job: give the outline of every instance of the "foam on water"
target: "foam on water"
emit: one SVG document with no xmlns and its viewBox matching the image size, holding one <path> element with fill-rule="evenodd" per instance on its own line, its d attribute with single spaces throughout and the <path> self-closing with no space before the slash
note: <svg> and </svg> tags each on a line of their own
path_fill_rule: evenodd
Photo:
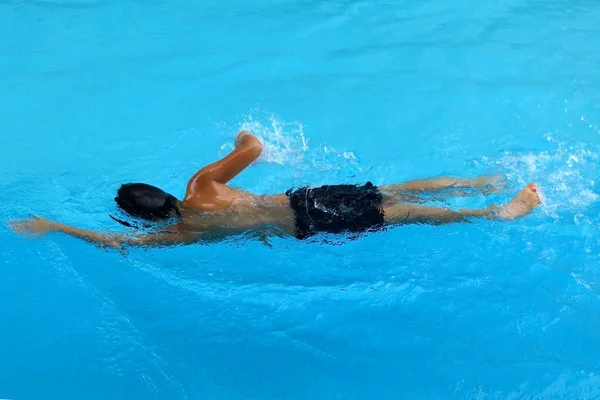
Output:
<svg viewBox="0 0 600 400">
<path fill-rule="evenodd" d="M 242 130 L 247 130 L 255 134 L 264 143 L 264 151 L 258 161 L 267 163 L 301 165 L 308 150 L 308 140 L 305 138 L 302 124 L 295 122 L 287 122 L 279 120 L 272 114 L 267 114 L 261 118 L 260 114 L 256 116 L 257 111 L 254 111 L 246 117 L 240 128 Z"/>
<path fill-rule="evenodd" d="M 288 122 L 271 113 L 264 112 L 259 110 L 253 110 L 245 116 L 238 130 L 248 130 L 258 137 L 264 146 L 263 153 L 255 164 L 273 164 L 291 170 L 293 184 L 309 184 L 313 185 L 344 181 L 355 178 L 363 170 L 357 157 L 353 152 L 348 150 L 340 151 L 325 143 L 320 143 L 312 149 L 309 145 L 310 141 L 305 132 L 301 122 Z M 235 148 L 228 129 L 226 142 L 221 145 L 218 156 L 222 157 Z"/>
<path fill-rule="evenodd" d="M 597 192 L 595 179 L 597 172 L 598 150 L 589 144 L 579 143 L 569 143 L 555 139 L 550 134 L 545 137 L 554 150 L 538 152 L 521 154 L 507 153 L 496 161 L 488 160 L 490 164 L 496 165 L 507 177 L 511 181 L 520 186 L 524 186 L 528 183 L 534 181 L 540 185 L 542 201 L 541 210 L 555 219 L 560 211 L 581 212 L 596 202 L 600 196 Z"/>
</svg>

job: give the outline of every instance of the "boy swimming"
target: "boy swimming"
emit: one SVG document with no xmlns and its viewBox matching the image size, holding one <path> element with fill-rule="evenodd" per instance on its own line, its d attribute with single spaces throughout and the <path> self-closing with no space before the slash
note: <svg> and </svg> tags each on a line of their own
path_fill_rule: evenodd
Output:
<svg viewBox="0 0 600 400">
<path fill-rule="evenodd" d="M 220 237 L 248 232 L 262 232 L 271 229 L 303 240 L 319 233 L 357 233 L 380 230 L 388 226 L 406 224 L 443 224 L 467 221 L 476 218 L 512 220 L 528 215 L 540 202 L 536 183 L 531 183 L 521 190 L 512 201 L 503 206 L 491 206 L 487 208 L 454 210 L 420 205 L 421 195 L 451 189 L 474 189 L 482 192 L 496 185 L 498 178 L 487 176 L 471 179 L 440 178 L 414 181 L 377 187 L 369 182 L 362 185 L 341 184 L 291 189 L 284 194 L 272 195 L 258 195 L 235 189 L 227 185 L 234 178 L 259 158 L 263 149 L 262 143 L 248 131 L 241 131 L 236 136 L 234 150 L 224 158 L 199 170 L 188 182 L 184 199 L 180 200 L 156 187 L 141 183 L 124 184 L 119 189 L 115 200 L 119 208 L 130 216 L 142 220 L 158 223 L 174 220 L 174 223 L 149 233 L 139 233 L 131 235 L 95 232 L 36 217 L 12 221 L 9 226 L 15 231 L 36 236 L 54 232 L 67 234 L 103 246 L 121 248 L 125 246 L 150 246 L 188 244 L 197 242 L 212 236 Z M 132 224 L 113 218 L 128 226 Z"/>
</svg>

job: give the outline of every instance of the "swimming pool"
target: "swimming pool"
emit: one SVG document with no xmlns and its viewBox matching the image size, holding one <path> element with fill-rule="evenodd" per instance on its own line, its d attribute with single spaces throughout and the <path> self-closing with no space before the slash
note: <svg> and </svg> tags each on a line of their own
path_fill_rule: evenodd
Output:
<svg viewBox="0 0 600 400">
<path fill-rule="evenodd" d="M 252 239 L 166 250 L 108 252 L 60 235 L 30 241 L 0 227 L 3 267 L 0 272 L 0 399 L 456 399 L 599 398 L 600 305 L 597 165 L 600 152 L 599 66 L 600 5 L 592 1 L 336 1 L 84 1 L 9 1 L 0 2 L 0 147 L 2 161 L 0 215 L 5 220 L 33 213 L 91 229 L 120 229 L 107 215 L 114 207 L 112 200 L 120 182 L 147 181 L 181 197 L 188 176 L 230 150 L 235 131 L 245 125 L 267 141 L 267 164 L 250 168 L 235 183 L 252 191 L 276 193 L 298 184 L 372 181 L 376 184 L 447 174 L 466 176 L 499 172 L 508 176 L 512 191 L 506 195 L 457 199 L 452 206 L 480 206 L 507 199 L 527 181 L 536 181 L 544 191 L 545 204 L 529 218 L 510 223 L 480 222 L 462 225 L 401 227 L 340 245 L 272 239 L 272 249 Z"/>
</svg>

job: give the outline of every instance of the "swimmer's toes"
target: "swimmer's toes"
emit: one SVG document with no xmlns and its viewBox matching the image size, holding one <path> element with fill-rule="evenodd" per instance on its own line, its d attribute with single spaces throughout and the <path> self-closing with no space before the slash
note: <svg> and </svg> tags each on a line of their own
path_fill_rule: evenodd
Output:
<svg viewBox="0 0 600 400">
<path fill-rule="evenodd" d="M 499 214 L 501 218 L 510 220 L 523 217 L 530 213 L 537 205 L 542 204 L 539 195 L 539 189 L 535 183 L 531 183 L 520 191 L 514 199 L 507 204 Z"/>
<path fill-rule="evenodd" d="M 529 203 L 533 204 L 534 206 L 542 203 L 540 196 L 539 188 L 538 187 L 536 183 L 531 183 L 527 185 L 527 187 L 522 191 L 526 191 L 529 199 Z"/>
</svg>

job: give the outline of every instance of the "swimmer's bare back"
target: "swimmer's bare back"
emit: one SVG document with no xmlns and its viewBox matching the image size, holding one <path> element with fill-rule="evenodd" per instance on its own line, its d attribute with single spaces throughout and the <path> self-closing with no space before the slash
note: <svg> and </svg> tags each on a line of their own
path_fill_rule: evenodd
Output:
<svg viewBox="0 0 600 400">
<path fill-rule="evenodd" d="M 159 246 L 195 243 L 212 236 L 220 237 L 250 230 L 264 231 L 266 227 L 274 227 L 283 234 L 294 235 L 302 224 L 306 224 L 298 210 L 291 205 L 291 197 L 283 194 L 271 196 L 257 195 L 231 188 L 228 183 L 260 157 L 263 149 L 262 143 L 251 133 L 243 131 L 236 134 L 234 150 L 224 158 L 201 169 L 189 179 L 183 200 L 174 200 L 169 217 L 178 216 L 178 222 L 166 228 L 159 229 L 151 233 L 124 234 L 95 232 L 36 217 L 11 221 L 9 225 L 14 231 L 32 236 L 38 236 L 53 232 L 62 233 L 105 247 L 122 248 L 126 246 Z M 502 189 L 502 179 L 498 176 L 486 176 L 472 179 L 442 178 L 419 180 L 379 187 L 367 186 L 355 190 L 357 196 L 375 196 L 382 224 L 389 225 L 419 223 L 426 224 L 440 224 L 466 221 L 475 218 L 511 220 L 526 216 L 540 203 L 537 186 L 533 183 L 529 184 L 510 202 L 503 206 L 491 206 L 485 209 L 475 210 L 466 209 L 462 210 L 422 206 L 425 196 L 434 193 L 450 193 L 459 196 L 469 193 L 492 193 Z"/>
</svg>

